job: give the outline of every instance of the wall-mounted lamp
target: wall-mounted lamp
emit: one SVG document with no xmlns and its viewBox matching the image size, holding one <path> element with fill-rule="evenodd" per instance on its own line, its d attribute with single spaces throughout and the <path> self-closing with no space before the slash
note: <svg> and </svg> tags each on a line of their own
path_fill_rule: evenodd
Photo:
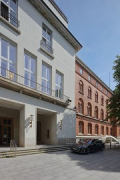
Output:
<svg viewBox="0 0 120 180">
<path fill-rule="evenodd" d="M 33 115 L 30 115 L 30 127 L 32 128 Z"/>
</svg>

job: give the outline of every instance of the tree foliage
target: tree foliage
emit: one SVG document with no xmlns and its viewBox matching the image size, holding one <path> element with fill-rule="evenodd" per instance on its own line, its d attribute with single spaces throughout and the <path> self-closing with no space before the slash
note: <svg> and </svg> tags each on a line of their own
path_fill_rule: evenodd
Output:
<svg viewBox="0 0 120 180">
<path fill-rule="evenodd" d="M 114 65 L 113 68 L 114 72 L 113 77 L 117 85 L 116 86 L 112 96 L 108 101 L 107 109 L 108 113 L 108 119 L 109 117 L 112 121 L 110 122 L 113 124 L 119 124 L 120 126 L 120 56 L 116 56 L 117 59 L 114 61 Z"/>
</svg>

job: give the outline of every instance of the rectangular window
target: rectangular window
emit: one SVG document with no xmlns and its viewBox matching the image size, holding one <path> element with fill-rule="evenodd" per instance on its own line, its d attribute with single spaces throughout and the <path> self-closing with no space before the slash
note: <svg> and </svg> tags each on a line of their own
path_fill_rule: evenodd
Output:
<svg viewBox="0 0 120 180">
<path fill-rule="evenodd" d="M 44 48 L 44 50 L 51 54 L 53 53 L 52 48 L 52 31 L 43 24 L 42 31 L 42 48 Z"/>
<path fill-rule="evenodd" d="M 0 50 L 1 54 L 0 52 L 0 67 L 1 67 L 0 71 L 0 75 L 15 81 L 16 79 L 16 73 L 15 75 L 16 71 L 16 46 L 10 42 L 5 40 L 6 39 L 1 38 L 0 41 L 0 46 L 1 44 Z"/>
<path fill-rule="evenodd" d="M 61 74 L 57 72 L 56 73 L 56 83 L 55 92 L 55 96 L 62 99 L 63 88 L 62 87 L 62 74 Z"/>
<path fill-rule="evenodd" d="M 1 5 L 1 16 L 11 23 L 13 25 L 16 27 L 18 27 L 17 14 L 17 10 L 18 12 L 17 7 L 17 0 L 2 0 Z"/>
<path fill-rule="evenodd" d="M 26 53 L 24 55 L 24 85 L 28 86 L 35 89 L 36 87 L 36 82 L 35 84 L 36 80 L 36 62 L 35 58 L 34 58 L 30 55 Z"/>
<path fill-rule="evenodd" d="M 44 64 L 42 64 L 42 91 L 47 94 L 51 95 L 52 91 L 51 93 L 51 69 L 48 65 Z"/>
<path fill-rule="evenodd" d="M 96 87 L 98 87 L 98 82 L 96 80 Z"/>
<path fill-rule="evenodd" d="M 91 77 L 92 76 L 88 75 L 88 81 L 91 81 Z"/>
<path fill-rule="evenodd" d="M 80 68 L 80 74 L 83 74 L 83 70 L 84 69 Z"/>
<path fill-rule="evenodd" d="M 101 91 L 103 91 L 103 87 L 101 85 Z"/>
</svg>

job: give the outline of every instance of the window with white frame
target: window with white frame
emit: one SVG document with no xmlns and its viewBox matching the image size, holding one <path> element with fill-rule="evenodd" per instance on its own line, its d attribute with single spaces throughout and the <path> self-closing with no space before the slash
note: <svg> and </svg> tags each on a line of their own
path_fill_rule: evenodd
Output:
<svg viewBox="0 0 120 180">
<path fill-rule="evenodd" d="M 62 98 L 63 89 L 62 88 L 62 81 L 63 77 L 62 74 L 61 74 L 57 72 L 56 73 L 56 83 L 55 92 L 55 96 L 59 98 Z"/>
<path fill-rule="evenodd" d="M 95 87 L 98 87 L 98 83 L 97 80 L 95 85 L 97 86 Z"/>
<path fill-rule="evenodd" d="M 12 43 L 8 41 L 4 40 L 6 39 L 1 38 L 0 41 L 0 66 L 1 67 L 0 70 L 0 72 L 1 70 L 0 75 L 8 78 L 12 80 L 15 80 L 16 79 L 15 75 L 16 71 L 16 46 Z"/>
<path fill-rule="evenodd" d="M 52 50 L 52 33 L 50 29 L 48 28 L 43 24 L 42 31 L 42 47 L 48 52 L 52 54 L 53 53 Z"/>
<path fill-rule="evenodd" d="M 88 75 L 88 81 L 91 81 L 91 77 L 92 76 Z"/>
<path fill-rule="evenodd" d="M 2 0 L 1 5 L 1 13 L 2 17 L 6 19 L 8 21 L 13 25 L 17 27 L 18 26 L 17 21 L 17 10 L 18 12 L 17 7 L 17 0 Z"/>
<path fill-rule="evenodd" d="M 24 85 L 28 86 L 35 89 L 35 85 L 36 86 L 35 84 L 36 78 L 36 62 L 35 58 L 33 58 L 30 54 L 26 53 L 24 55 Z"/>
<path fill-rule="evenodd" d="M 52 93 L 50 87 L 51 89 L 51 69 L 48 65 L 44 64 L 42 64 L 42 91 L 47 94 L 51 94 Z"/>
<path fill-rule="evenodd" d="M 83 74 L 83 70 L 84 69 L 80 68 L 80 74 Z"/>
</svg>

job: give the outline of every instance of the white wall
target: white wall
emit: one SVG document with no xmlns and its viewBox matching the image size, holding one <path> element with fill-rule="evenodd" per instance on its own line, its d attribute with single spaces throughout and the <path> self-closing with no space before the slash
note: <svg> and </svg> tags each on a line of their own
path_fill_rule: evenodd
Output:
<svg viewBox="0 0 120 180">
<path fill-rule="evenodd" d="M 4 23 L 0 21 L 0 30 L 1 36 L 6 38 L 10 40 L 16 44 L 17 48 L 17 73 L 24 76 L 24 49 L 31 53 L 36 57 L 37 69 L 37 83 L 42 83 L 42 77 L 41 79 L 42 71 L 42 61 L 46 62 L 46 63 L 52 67 L 52 89 L 55 90 L 55 77 L 56 69 L 64 75 L 64 90 L 63 94 L 67 95 L 72 100 L 71 105 L 73 108 L 75 105 L 75 50 L 51 24 L 37 11 L 29 1 L 20 0 L 18 3 L 18 20 L 20 21 L 20 25 L 19 29 L 22 33 L 20 35 L 9 27 Z M 25 109 L 26 110 L 22 109 L 20 115 L 20 126 L 23 127 L 23 121 L 29 117 L 31 111 L 36 115 L 36 108 L 44 108 L 48 110 L 55 111 L 57 112 L 57 123 L 62 119 L 65 126 L 61 131 L 57 130 L 57 138 L 68 138 L 75 137 L 75 114 L 66 110 L 66 108 L 62 107 L 40 100 L 7 90 L 0 88 L 0 98 L 4 98 L 10 101 L 16 101 L 17 103 L 21 102 L 25 105 Z M 52 46 L 54 50 L 54 59 L 52 59 L 40 50 L 40 42 L 42 38 L 42 22 L 51 29 L 52 33 Z M 28 144 L 30 139 L 33 145 L 35 141 L 36 136 L 34 131 L 33 133 L 31 129 L 26 132 L 20 132 L 27 138 L 24 143 L 24 138 L 20 140 L 21 145 Z M 36 127 L 33 122 L 33 127 Z M 32 138 L 33 136 L 34 140 Z"/>
<path fill-rule="evenodd" d="M 20 133 L 19 135 L 20 141 L 19 141 L 21 146 L 35 146 L 36 142 L 36 137 L 37 113 L 37 109 L 44 110 L 55 113 L 56 115 L 54 115 L 50 116 L 50 124 L 48 122 L 48 126 L 50 125 L 51 127 L 51 133 L 53 130 L 53 136 L 51 136 L 52 138 L 51 143 L 58 143 L 58 140 L 64 138 L 75 138 L 76 134 L 76 126 L 75 128 L 76 121 L 75 116 L 75 112 L 70 110 L 66 110 L 66 108 L 58 106 L 54 104 L 49 103 L 35 98 L 28 96 L 15 92 L 0 87 L 0 98 L 12 103 L 14 102 L 19 104 L 23 104 L 25 106 L 24 107 L 20 109 Z M 34 119 L 32 123 L 32 128 L 29 127 L 29 119 L 31 114 L 34 115 Z M 59 125 L 60 120 L 63 120 L 63 123 L 62 130 L 60 130 Z"/>
</svg>

